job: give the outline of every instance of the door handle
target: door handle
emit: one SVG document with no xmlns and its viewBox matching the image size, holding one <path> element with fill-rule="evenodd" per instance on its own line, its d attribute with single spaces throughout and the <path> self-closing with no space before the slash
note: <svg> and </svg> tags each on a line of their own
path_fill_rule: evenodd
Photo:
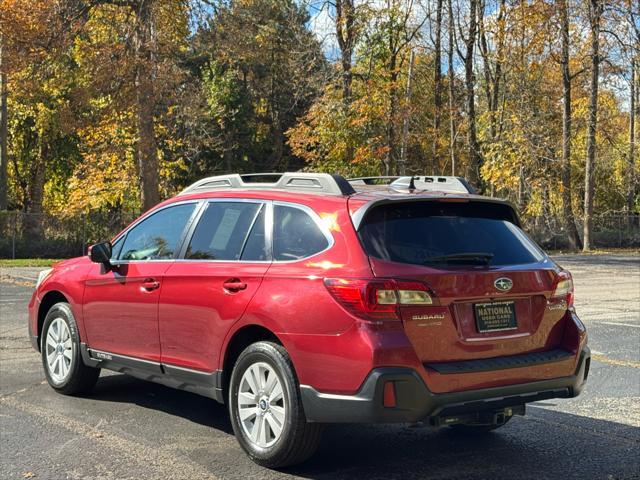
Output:
<svg viewBox="0 0 640 480">
<path fill-rule="evenodd" d="M 147 278 L 142 282 L 142 286 L 141 288 L 146 291 L 152 291 L 159 288 L 160 287 L 160 283 L 156 280 L 152 278 Z"/>
<path fill-rule="evenodd" d="M 228 280 L 223 283 L 223 288 L 227 291 L 233 293 L 238 292 L 247 288 L 247 284 L 236 278 L 233 278 Z"/>
</svg>

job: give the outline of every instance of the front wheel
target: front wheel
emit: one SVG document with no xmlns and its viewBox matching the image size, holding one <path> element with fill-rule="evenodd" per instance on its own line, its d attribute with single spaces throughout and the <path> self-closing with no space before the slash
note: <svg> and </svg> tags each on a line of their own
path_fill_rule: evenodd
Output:
<svg viewBox="0 0 640 480">
<path fill-rule="evenodd" d="M 45 375 L 50 386 L 60 393 L 70 395 L 87 393 L 93 388 L 100 374 L 100 369 L 86 366 L 82 360 L 80 352 L 80 339 L 75 319 L 68 303 L 61 302 L 52 306 L 45 318 L 41 338 L 41 354 Z"/>
<path fill-rule="evenodd" d="M 315 451 L 320 441 L 322 425 L 306 422 L 297 382 L 291 361 L 286 351 L 281 345 L 266 341 L 252 344 L 241 353 L 233 369 L 230 385 L 229 398 L 230 415 L 235 435 L 241 446 L 252 460 L 262 466 L 273 468 L 289 466 L 300 463 L 309 458 Z"/>
</svg>

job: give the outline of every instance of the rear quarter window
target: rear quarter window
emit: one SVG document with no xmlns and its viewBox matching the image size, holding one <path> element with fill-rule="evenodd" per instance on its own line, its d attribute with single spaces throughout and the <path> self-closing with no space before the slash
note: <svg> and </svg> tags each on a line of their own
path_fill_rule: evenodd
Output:
<svg viewBox="0 0 640 480">
<path fill-rule="evenodd" d="M 310 213 L 299 207 L 280 205 L 274 205 L 273 250 L 274 260 L 285 261 L 297 260 L 311 256 L 327 249 L 330 245 L 329 240 Z"/>
</svg>

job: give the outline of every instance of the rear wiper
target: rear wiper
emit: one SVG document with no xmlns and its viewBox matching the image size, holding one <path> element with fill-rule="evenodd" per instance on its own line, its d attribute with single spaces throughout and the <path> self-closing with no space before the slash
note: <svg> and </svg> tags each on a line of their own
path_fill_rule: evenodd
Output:
<svg viewBox="0 0 640 480">
<path fill-rule="evenodd" d="M 429 263 L 476 263 L 489 264 L 494 255 L 495 254 L 484 252 L 470 252 L 468 253 L 461 253 L 430 257 L 424 263 L 428 264 Z"/>
</svg>

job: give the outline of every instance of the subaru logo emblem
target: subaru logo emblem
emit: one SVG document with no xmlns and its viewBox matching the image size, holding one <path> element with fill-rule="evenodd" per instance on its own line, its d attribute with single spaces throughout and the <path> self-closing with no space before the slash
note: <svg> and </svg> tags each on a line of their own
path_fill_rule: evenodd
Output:
<svg viewBox="0 0 640 480">
<path fill-rule="evenodd" d="M 511 279 L 504 277 L 502 277 L 495 280 L 494 285 L 496 289 L 500 291 L 505 292 L 509 291 L 512 287 L 513 283 Z"/>
</svg>

